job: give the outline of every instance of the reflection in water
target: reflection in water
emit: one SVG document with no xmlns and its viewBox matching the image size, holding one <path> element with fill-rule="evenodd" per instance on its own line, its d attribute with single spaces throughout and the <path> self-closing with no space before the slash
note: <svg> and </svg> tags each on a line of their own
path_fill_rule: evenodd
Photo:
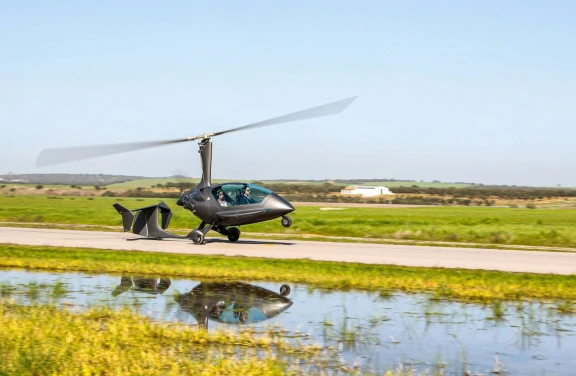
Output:
<svg viewBox="0 0 576 376">
<path fill-rule="evenodd" d="M 280 294 L 264 288 L 241 282 L 202 282 L 188 293 L 177 296 L 177 300 L 183 310 L 193 315 L 200 327 L 208 329 L 208 319 L 227 324 L 248 324 L 260 322 L 276 316 L 292 305 L 292 301 L 286 297 L 290 292 L 290 287 L 286 285 L 281 285 Z"/>
<path fill-rule="evenodd" d="M 179 304 L 182 310 L 192 315 L 196 320 L 201 328 L 208 329 L 208 319 L 227 324 L 249 324 L 261 322 L 276 316 L 291 306 L 293 302 L 287 298 L 291 290 L 288 285 L 281 285 L 279 293 L 257 286 L 240 282 L 202 282 L 187 293 L 175 295 L 175 299 Z M 127 276 L 123 276 L 120 283 L 111 294 L 115 297 L 128 290 L 156 294 L 162 294 L 171 286 L 171 280 L 167 278 L 158 278 Z"/>
<path fill-rule="evenodd" d="M 350 367 L 357 364 L 361 370 L 373 373 L 402 366 L 417 373 L 424 373 L 433 368 L 432 374 L 488 375 L 496 370 L 502 374 L 571 375 L 576 367 L 576 314 L 571 301 L 505 302 L 497 304 L 477 304 L 438 300 L 433 295 L 396 293 L 383 295 L 376 292 L 321 290 L 307 285 L 283 286 L 269 282 L 257 282 L 257 286 L 236 282 L 219 282 L 175 279 L 76 273 L 36 272 L 12 269 L 0 271 L 0 298 L 9 299 L 19 305 L 50 304 L 76 312 L 102 305 L 115 309 L 128 308 L 155 321 L 179 322 L 206 328 L 211 320 L 210 329 L 232 324 L 232 331 L 242 331 L 245 323 L 257 323 L 251 333 L 274 333 L 276 329 L 257 324 L 282 320 L 280 331 L 291 341 L 320 345 L 326 349 L 334 349 Z"/>
<path fill-rule="evenodd" d="M 129 290 L 134 291 L 143 292 L 151 294 L 162 294 L 169 288 L 171 284 L 171 280 L 168 278 L 160 278 L 138 277 L 122 276 L 120 283 L 111 294 L 115 297 Z"/>
</svg>

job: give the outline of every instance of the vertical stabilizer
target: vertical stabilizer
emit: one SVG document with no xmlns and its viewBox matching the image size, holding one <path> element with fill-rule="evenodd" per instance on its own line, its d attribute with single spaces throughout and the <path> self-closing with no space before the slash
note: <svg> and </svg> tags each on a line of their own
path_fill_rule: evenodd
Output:
<svg viewBox="0 0 576 376">
<path fill-rule="evenodd" d="M 118 212 L 122 215 L 124 228 L 125 232 L 132 230 L 132 233 L 146 237 L 155 239 L 172 238 L 185 239 L 186 237 L 170 233 L 165 230 L 168 226 L 172 217 L 172 213 L 169 207 L 164 202 L 160 202 L 159 204 L 136 209 L 132 211 L 117 203 L 113 205 Z M 158 222 L 160 212 L 161 218 L 161 226 Z"/>
<path fill-rule="evenodd" d="M 134 217 L 134 215 L 132 211 L 128 209 L 117 203 L 116 203 L 112 205 L 114 206 L 114 207 L 122 216 L 123 222 L 124 232 L 126 232 L 130 231 Z"/>
</svg>

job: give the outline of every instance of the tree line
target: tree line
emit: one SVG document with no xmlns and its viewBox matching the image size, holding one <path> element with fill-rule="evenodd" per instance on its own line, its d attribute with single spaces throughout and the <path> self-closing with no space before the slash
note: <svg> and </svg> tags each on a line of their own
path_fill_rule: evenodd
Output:
<svg viewBox="0 0 576 376">
<path fill-rule="evenodd" d="M 576 197 L 576 189 L 533 188 L 496 187 L 488 186 L 479 186 L 467 188 L 428 188 L 414 186 L 410 187 L 396 187 L 391 190 L 397 194 L 421 194 L 443 196 L 450 196 L 456 198 L 460 198 L 465 197 L 473 199 L 486 199 L 493 197 L 504 199 L 512 199 L 529 200 L 560 197 Z"/>
</svg>

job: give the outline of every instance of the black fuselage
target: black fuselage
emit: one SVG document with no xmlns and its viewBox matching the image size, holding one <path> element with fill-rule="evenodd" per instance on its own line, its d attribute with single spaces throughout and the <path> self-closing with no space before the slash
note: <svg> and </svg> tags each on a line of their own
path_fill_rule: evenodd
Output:
<svg viewBox="0 0 576 376">
<path fill-rule="evenodd" d="M 279 195 L 262 187 L 251 184 L 237 183 L 225 183 L 191 190 L 183 193 L 177 204 L 189 210 L 204 222 L 218 226 L 237 226 L 265 221 L 281 217 L 296 210 L 289 202 Z M 247 196 L 244 192 L 247 186 L 258 195 Z M 219 201 L 219 192 L 223 193 Z"/>
</svg>

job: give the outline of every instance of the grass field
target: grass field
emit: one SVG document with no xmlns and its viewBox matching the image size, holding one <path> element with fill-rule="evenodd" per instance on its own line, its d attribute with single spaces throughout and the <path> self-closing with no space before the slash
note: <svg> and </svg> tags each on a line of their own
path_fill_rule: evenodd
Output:
<svg viewBox="0 0 576 376">
<path fill-rule="evenodd" d="M 295 224 L 289 229 L 282 228 L 279 220 L 244 226 L 241 231 L 266 233 L 289 237 L 293 234 L 354 237 L 372 239 L 386 239 L 464 243 L 561 247 L 576 247 L 576 206 L 552 210 L 513 208 L 475 207 L 369 208 L 346 208 L 342 210 L 322 210 L 320 206 L 301 206 L 292 215 Z M 110 226 L 121 226 L 121 217 L 111 206 L 119 200 L 124 206 L 132 209 L 156 203 L 158 199 L 109 198 L 105 197 L 23 196 L 0 195 L 0 222 L 79 224 Z M 175 200 L 169 200 L 165 201 L 173 210 L 174 216 L 170 225 L 171 229 L 193 229 L 200 221 L 189 212 L 175 205 Z"/>
<path fill-rule="evenodd" d="M 32 269 L 69 270 L 105 273 L 147 275 L 161 275 L 197 279 L 210 278 L 271 281 L 297 283 L 308 283 L 314 287 L 379 291 L 383 293 L 398 290 L 413 292 L 429 292 L 440 298 L 481 301 L 500 299 L 512 300 L 533 298 L 542 299 L 576 299 L 576 275 L 566 276 L 455 269 L 408 267 L 300 260 L 281 260 L 257 258 L 170 254 L 143 252 L 124 252 L 76 248 L 23 246 L 0 244 L 0 266 Z"/>
<path fill-rule="evenodd" d="M 292 364 L 313 364 L 321 346 L 291 344 L 279 333 L 270 331 L 255 335 L 254 330 L 246 329 L 237 333 L 221 330 L 209 332 L 182 324 L 156 322 L 127 310 L 117 311 L 105 308 L 94 308 L 84 313 L 74 313 L 66 309 L 59 309 L 52 306 L 22 306 L 3 298 L 0 302 L 0 355 L 0 375 L 204 375 L 276 375 L 297 374 L 290 371 Z"/>
<path fill-rule="evenodd" d="M 312 344 L 304 340 L 309 336 L 299 331 L 291 332 L 279 326 L 259 328 L 245 327 L 235 331 L 220 329 L 205 331 L 182 323 L 156 321 L 133 312 L 126 308 L 118 311 L 102 306 L 79 311 L 64 300 L 64 308 L 58 308 L 65 297 L 66 287 L 61 285 L 18 285 L 0 284 L 0 375 L 271 375 L 332 374 L 342 351 L 335 347 Z M 434 268 L 421 268 L 296 260 L 276 260 L 256 258 L 180 255 L 71 248 L 0 245 L 0 266 L 22 268 L 179 277 L 257 280 L 310 283 L 310 287 L 377 290 L 384 297 L 390 297 L 392 290 L 431 293 L 430 300 L 452 299 L 479 302 L 501 308 L 501 300 L 518 301 L 521 308 L 526 301 L 541 300 L 554 301 L 559 314 L 573 314 L 576 295 L 576 276 L 543 275 Z M 393 371 L 380 370 L 377 374 L 388 376 L 403 376 L 416 375 L 411 371 L 400 368 Z M 53 304 L 43 305 L 34 298 L 40 290 L 44 291 Z M 26 305 L 13 298 L 19 294 L 25 294 L 33 305 Z M 338 374 L 362 374 L 358 370 L 343 368 Z"/>
</svg>

